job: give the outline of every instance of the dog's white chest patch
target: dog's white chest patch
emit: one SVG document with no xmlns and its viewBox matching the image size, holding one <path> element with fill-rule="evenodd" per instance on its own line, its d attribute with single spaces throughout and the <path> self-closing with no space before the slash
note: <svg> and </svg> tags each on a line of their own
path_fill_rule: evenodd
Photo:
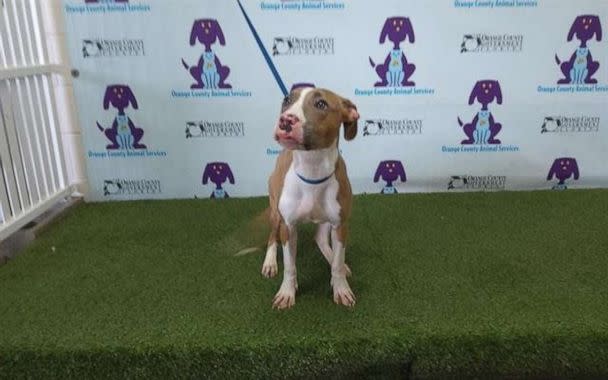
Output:
<svg viewBox="0 0 608 380">
<path fill-rule="evenodd" d="M 298 178 L 292 166 L 286 174 L 283 190 L 279 202 L 279 210 L 286 223 L 292 225 L 301 222 L 308 222 L 321 223 L 328 222 L 334 225 L 339 225 L 340 221 L 340 206 L 337 199 L 339 186 L 338 182 L 334 176 L 320 184 L 309 184 Z"/>
</svg>

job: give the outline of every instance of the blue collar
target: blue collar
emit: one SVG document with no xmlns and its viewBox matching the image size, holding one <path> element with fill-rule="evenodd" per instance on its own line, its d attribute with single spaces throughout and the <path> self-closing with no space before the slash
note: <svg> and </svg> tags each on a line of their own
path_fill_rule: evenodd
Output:
<svg viewBox="0 0 608 380">
<path fill-rule="evenodd" d="M 331 174 L 326 177 L 319 179 L 308 179 L 302 176 L 296 172 L 296 175 L 304 182 L 308 184 L 315 185 L 317 185 L 325 182 L 333 176 L 335 172 L 332 172 Z"/>
</svg>

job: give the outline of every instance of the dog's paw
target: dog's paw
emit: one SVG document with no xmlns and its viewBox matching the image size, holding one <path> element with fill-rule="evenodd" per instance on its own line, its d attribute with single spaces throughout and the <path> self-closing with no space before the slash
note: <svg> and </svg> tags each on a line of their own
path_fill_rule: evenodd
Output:
<svg viewBox="0 0 608 380">
<path fill-rule="evenodd" d="M 276 261 L 274 262 L 267 263 L 265 262 L 264 261 L 261 272 L 263 276 L 267 278 L 271 278 L 276 276 L 278 272 L 278 266 Z"/>
<path fill-rule="evenodd" d="M 275 296 L 273 300 L 273 308 L 281 310 L 288 309 L 295 305 L 295 300 L 296 286 L 289 284 L 282 284 L 281 287 Z"/>
<path fill-rule="evenodd" d="M 333 296 L 334 301 L 336 304 L 343 305 L 349 307 L 353 307 L 355 304 L 356 298 L 349 285 L 345 278 L 332 278 Z"/>
</svg>

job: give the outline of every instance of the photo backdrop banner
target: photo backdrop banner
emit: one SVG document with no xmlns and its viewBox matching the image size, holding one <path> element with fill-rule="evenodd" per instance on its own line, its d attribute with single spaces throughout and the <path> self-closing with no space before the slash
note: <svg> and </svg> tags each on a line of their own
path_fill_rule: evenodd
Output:
<svg viewBox="0 0 608 380">
<path fill-rule="evenodd" d="M 608 2 L 593 0 L 254 0 L 63 0 L 72 67 L 80 72 L 74 82 L 79 118 L 83 133 L 91 201 L 156 198 L 217 198 L 267 195 L 267 180 L 280 150 L 272 135 L 284 95 L 296 84 L 329 88 L 356 103 L 361 116 L 357 139 L 340 144 L 355 193 L 449 192 L 608 187 L 608 42 L 602 34 L 608 24 Z"/>
</svg>

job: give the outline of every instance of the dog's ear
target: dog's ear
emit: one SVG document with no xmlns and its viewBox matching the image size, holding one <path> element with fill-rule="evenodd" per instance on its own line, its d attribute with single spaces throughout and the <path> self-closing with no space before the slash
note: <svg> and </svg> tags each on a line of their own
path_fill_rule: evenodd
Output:
<svg viewBox="0 0 608 380">
<path fill-rule="evenodd" d="M 578 15 L 572 24 L 568 34 L 567 39 L 568 42 L 572 41 L 573 38 L 579 27 L 580 26 L 582 25 L 582 21 L 583 17 Z"/>
<path fill-rule="evenodd" d="M 104 96 L 103 103 L 103 107 L 106 111 L 109 107 L 110 102 L 112 95 L 113 97 L 112 92 L 113 86 L 107 86 L 106 89 Z"/>
<path fill-rule="evenodd" d="M 597 41 L 601 41 L 602 39 L 602 28 L 599 16 L 592 16 L 589 18 L 592 25 L 592 27 L 594 31 L 594 35 L 595 35 Z"/>
<path fill-rule="evenodd" d="M 223 32 L 219 23 L 217 20 L 211 20 L 215 34 L 217 37 L 219 41 L 220 45 L 225 46 L 225 38 Z"/>
<path fill-rule="evenodd" d="M 381 161 L 378 166 L 375 173 L 374 178 L 374 183 L 377 183 L 379 180 L 382 174 L 384 166 L 386 163 L 386 161 Z"/>
<path fill-rule="evenodd" d="M 469 105 L 473 105 L 478 96 L 478 95 L 481 90 L 481 83 L 479 82 L 477 82 L 474 87 L 470 94 L 469 101 Z"/>
<path fill-rule="evenodd" d="M 572 171 L 574 175 L 574 179 L 577 180 L 579 179 L 579 170 L 577 162 L 575 158 L 570 158 L 569 161 L 570 162 Z"/>
<path fill-rule="evenodd" d="M 389 30 L 391 26 L 391 18 L 387 18 L 385 22 L 379 38 L 380 45 L 381 43 L 382 45 L 385 41 L 388 34 Z"/>
<path fill-rule="evenodd" d="M 559 157 L 558 159 L 555 159 L 551 167 L 547 176 L 547 180 L 551 180 L 552 179 L 554 175 L 556 175 L 559 169 L 560 161 Z"/>
<path fill-rule="evenodd" d="M 344 138 L 347 140 L 351 140 L 355 138 L 357 134 L 358 124 L 358 120 L 360 116 L 355 105 L 350 100 L 346 99 L 342 99 L 342 118 L 344 129 Z"/>
<path fill-rule="evenodd" d="M 130 102 L 133 108 L 134 109 L 138 109 L 138 104 L 136 99 L 132 91 L 129 86 L 126 86 L 125 89 L 127 96 L 128 101 Z"/>
<path fill-rule="evenodd" d="M 414 43 L 415 41 L 415 36 L 413 27 L 409 18 L 410 17 L 406 17 L 405 20 L 405 22 L 406 34 L 408 38 L 410 43 Z"/>
<path fill-rule="evenodd" d="M 234 177 L 230 167 L 227 163 L 222 163 L 222 164 L 225 168 L 227 177 L 230 183 L 233 184 L 235 183 Z"/>
<path fill-rule="evenodd" d="M 205 185 L 208 183 L 212 171 L 212 167 L 214 163 L 208 163 L 205 168 L 203 174 L 202 180 L 202 184 Z"/>
<path fill-rule="evenodd" d="M 407 178 L 406 179 L 406 174 L 404 168 L 404 167 L 401 161 L 397 161 L 396 164 L 396 168 L 399 176 L 402 182 L 406 182 Z"/>
<path fill-rule="evenodd" d="M 497 103 L 498 104 L 502 104 L 503 100 L 503 98 L 500 83 L 497 81 L 493 81 L 494 91 Z"/>
<path fill-rule="evenodd" d="M 201 33 L 202 31 L 202 26 L 201 24 L 205 21 L 200 19 L 199 20 L 195 20 L 193 24 L 191 29 L 190 40 L 190 46 L 194 46 L 198 37 L 200 31 Z"/>
</svg>

